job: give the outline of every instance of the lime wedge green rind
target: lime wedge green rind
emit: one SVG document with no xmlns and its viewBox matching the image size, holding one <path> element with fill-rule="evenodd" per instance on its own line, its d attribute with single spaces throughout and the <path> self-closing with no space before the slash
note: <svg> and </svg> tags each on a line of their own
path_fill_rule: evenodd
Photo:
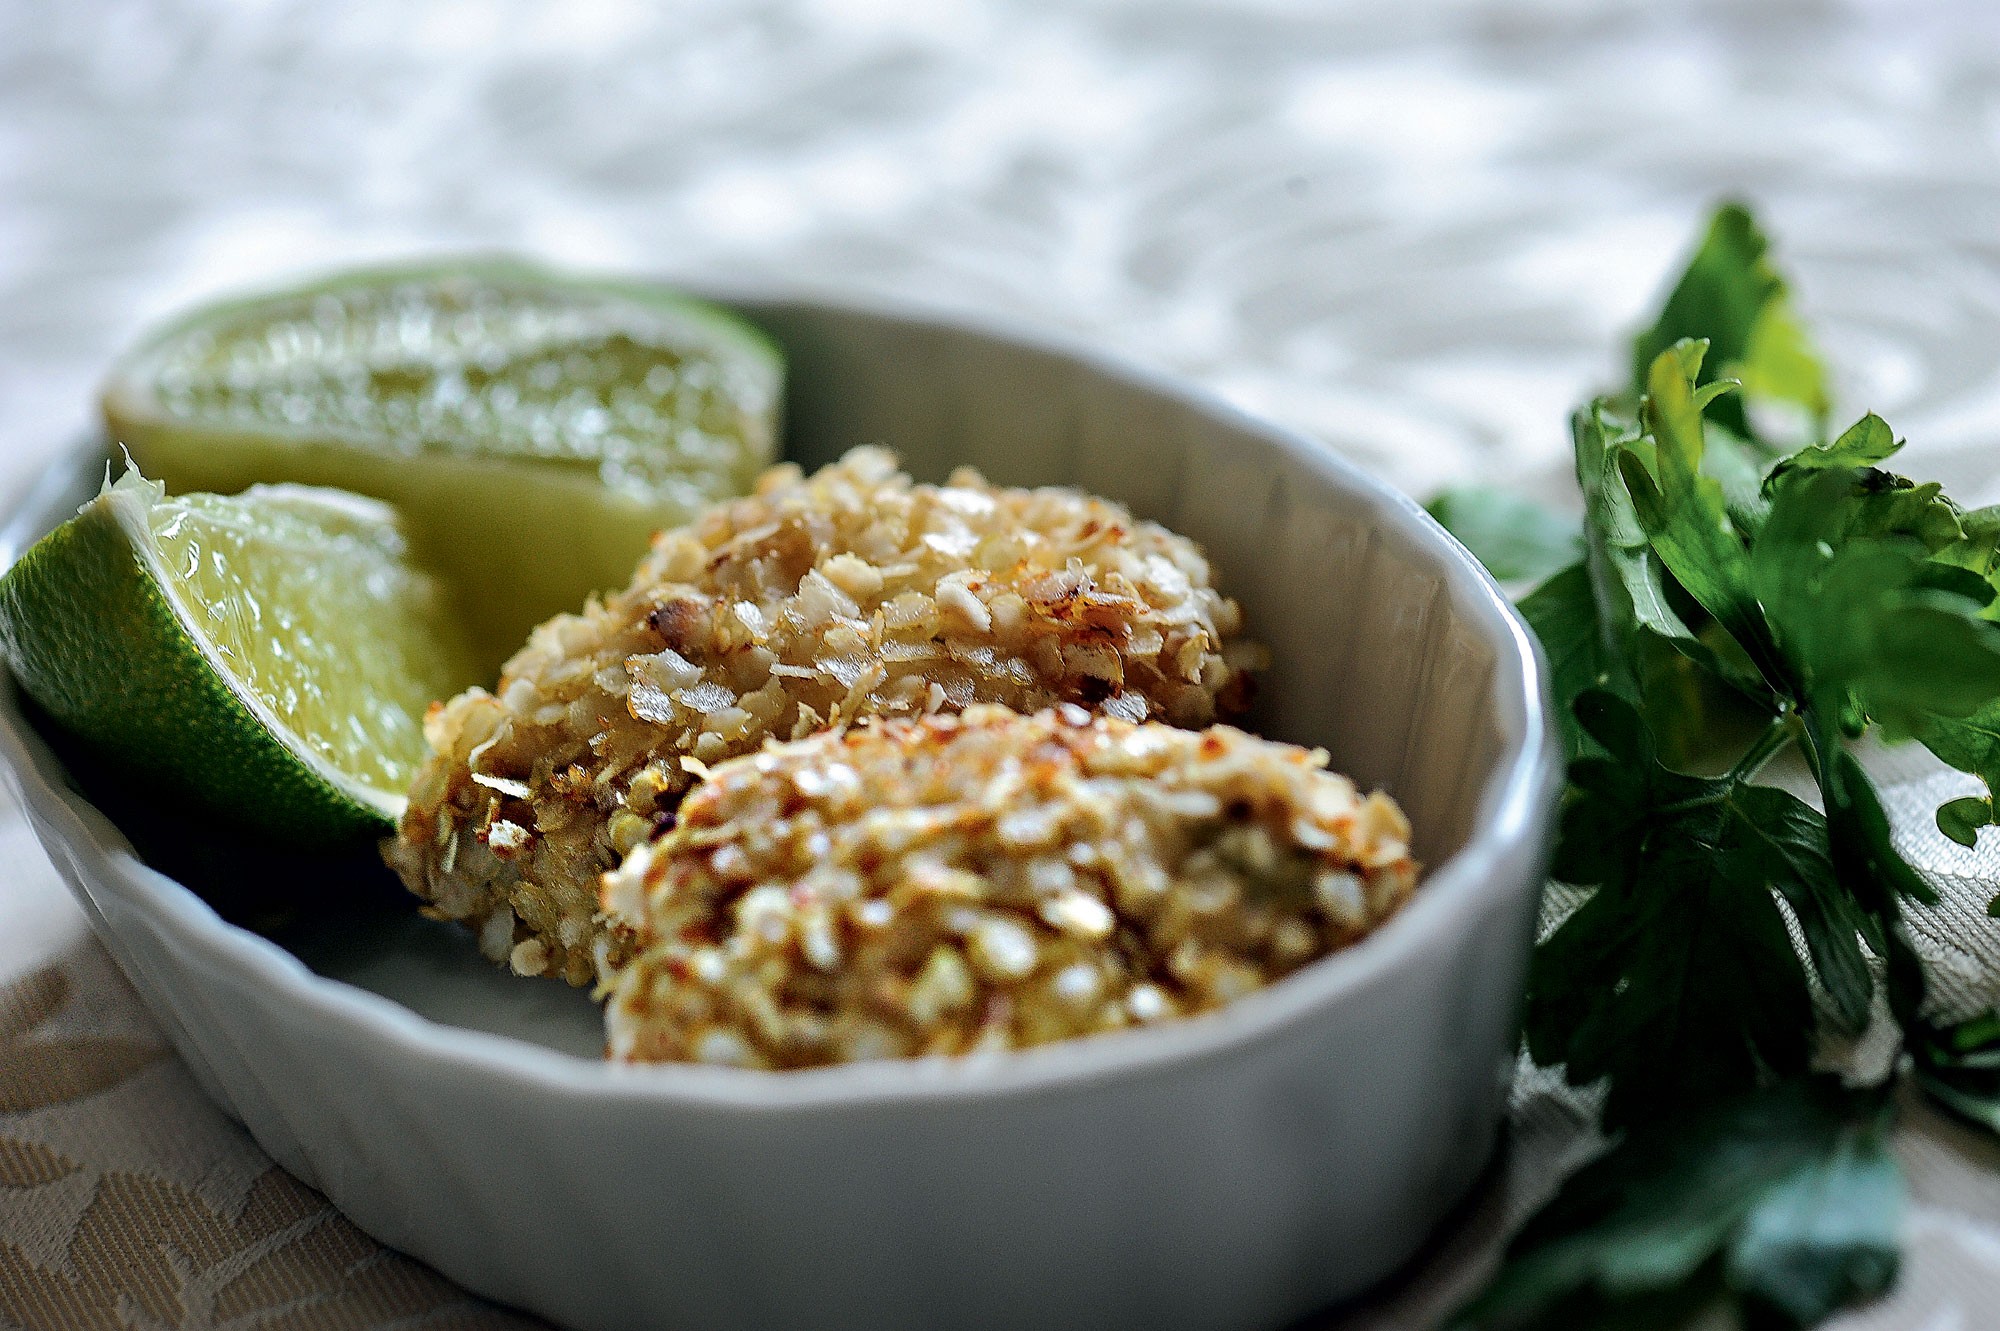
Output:
<svg viewBox="0 0 2000 1331">
<path fill-rule="evenodd" d="M 649 283 L 571 277 L 509 259 L 367 269 L 299 288 L 207 306 L 160 329 L 116 365 L 103 395 L 107 424 L 143 469 L 175 491 L 234 492 L 256 482 L 289 481 L 346 488 L 393 502 L 405 512 L 416 559 L 444 576 L 489 673 L 550 614 L 579 608 L 589 593 L 624 585 L 652 533 L 746 490 L 775 454 L 784 363 L 773 344 L 750 325 L 717 308 Z"/>
<path fill-rule="evenodd" d="M 159 487 L 129 474 L 24 554 L 0 581 L 0 644 L 20 685 L 53 720 L 107 760 L 134 789 L 156 791 L 162 804 L 199 810 L 224 822 L 306 848 L 346 843 L 389 830 L 401 808 L 401 785 L 422 749 L 419 696 L 445 696 L 468 671 L 426 578 L 400 565 L 392 515 L 379 504 L 292 487 L 254 491 L 237 499 L 163 500 Z M 189 580 L 167 565 L 168 556 L 200 566 Z"/>
<path fill-rule="evenodd" d="M 108 418 L 141 436 L 178 423 L 313 442 L 343 441 L 390 453 L 460 452 L 594 472 L 604 484 L 634 493 L 679 479 L 705 491 L 715 488 L 722 449 L 704 450 L 702 442 L 731 444 L 722 473 L 742 486 L 770 459 L 748 447 L 773 428 L 783 372 L 783 354 L 761 330 L 722 309 L 661 285 L 560 274 L 520 260 L 499 257 L 348 271 L 316 282 L 205 305 L 155 330 L 115 366 L 105 392 Z M 539 438 L 517 426 L 523 402 L 503 403 L 484 421 L 475 418 L 482 388 L 509 384 L 551 408 Z M 370 380 L 368 390 L 341 403 L 276 381 L 284 370 Z M 606 351 L 631 363 L 613 369 L 667 370 L 654 386 L 606 377 Z M 436 378 L 453 374 L 489 380 L 438 393 Z M 561 357 L 523 367 L 507 358 L 524 354 Z M 628 447 L 603 448 L 604 435 L 619 428 Z M 358 331 L 368 335 L 366 347 L 339 340 Z M 690 385 L 675 373 L 689 369 L 704 372 Z M 721 440 L 689 440 L 693 434 L 721 432 Z M 624 418 L 602 422 L 586 413 L 618 414 Z M 602 400 L 613 389 L 624 401 Z"/>
</svg>

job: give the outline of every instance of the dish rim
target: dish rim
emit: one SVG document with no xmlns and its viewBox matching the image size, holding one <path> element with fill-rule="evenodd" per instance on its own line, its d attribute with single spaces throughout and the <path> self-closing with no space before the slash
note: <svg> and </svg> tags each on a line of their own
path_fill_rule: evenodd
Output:
<svg viewBox="0 0 2000 1331">
<path fill-rule="evenodd" d="M 775 1113 L 814 1108 L 1000 1100 L 1116 1079 L 1148 1076 L 1281 1039 L 1324 1007 L 1350 1000 L 1447 935 L 1455 918 L 1481 912 L 1517 886 L 1501 868 L 1549 830 L 1560 773 L 1556 735 L 1549 721 L 1548 668 L 1535 637 L 1485 568 L 1414 500 L 1318 442 L 1231 404 L 1212 390 L 1045 328 L 801 286 L 779 291 L 688 284 L 681 287 L 749 316 L 801 309 L 895 324 L 909 332 L 1000 343 L 1078 364 L 1097 376 L 1263 438 L 1296 464 L 1325 471 L 1366 509 L 1368 517 L 1435 555 L 1443 591 L 1495 649 L 1493 695 L 1504 726 L 1501 755 L 1480 789 L 1472 831 L 1464 845 L 1426 875 L 1411 901 L 1365 939 L 1213 1012 L 1137 1029 L 989 1054 L 886 1060 L 780 1072 L 678 1063 L 632 1065 L 593 1060 L 518 1038 L 439 1022 L 389 997 L 316 972 L 273 940 L 226 921 L 194 891 L 140 860 L 118 825 L 68 785 L 67 772 L 24 715 L 11 672 L 0 671 L 0 752 L 20 796 L 104 871 L 87 876 L 116 889 L 188 963 L 296 1002 L 301 1020 L 367 1036 L 446 1075 L 508 1078 L 563 1097 Z M 16 493 L 0 520 L 0 570 L 42 534 L 40 520 L 74 479 L 74 454 L 104 442 L 88 437 L 61 452 L 39 480 Z"/>
</svg>

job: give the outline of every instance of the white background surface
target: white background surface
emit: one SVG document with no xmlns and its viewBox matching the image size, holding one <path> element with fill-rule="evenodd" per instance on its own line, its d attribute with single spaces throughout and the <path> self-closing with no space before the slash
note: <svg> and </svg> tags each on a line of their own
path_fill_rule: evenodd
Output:
<svg viewBox="0 0 2000 1331">
<path fill-rule="evenodd" d="M 2000 498 L 2000 10 L 1977 0 L 1738 0 L 1671 6 L 1636 0 L 1407 0 L 1392 4 L 815 0 L 695 3 L 227 4 L 0 1 L 0 489 L 16 489 L 88 421 L 102 365 L 150 319 L 221 290 L 348 261 L 445 248 L 509 248 L 571 263 L 737 281 L 776 277 L 1055 326 L 1215 386 L 1249 407 L 1301 426 L 1422 497 L 1450 479 L 1486 479 L 1564 493 L 1567 406 L 1621 368 L 1622 340 L 1719 195 L 1744 196 L 1760 208 L 1839 369 L 1844 410 L 1878 409 L 1914 441 L 1903 466 L 1977 503 Z M 1852 1326 L 1977 1328 L 2000 1306 L 2000 1176 L 1967 1135 L 1930 1123 L 1903 1142 L 1920 1193 L 1903 1293 Z M 1503 1211 L 1523 1205 L 1579 1142 L 1566 1109 L 1528 1097 L 1512 1178 L 1423 1276 L 1362 1320 L 1414 1327 L 1474 1270 Z M 0 977 L 26 969 L 79 927 L 9 810 L 0 814 Z M 249 1170 L 214 1153 L 247 1151 L 184 1087 L 146 1110 L 168 1163 L 215 1179 Z M 1917 828 L 1936 867 L 1980 874 Z M 1961 938 L 1966 968 L 1980 967 L 1984 936 Z"/>
</svg>

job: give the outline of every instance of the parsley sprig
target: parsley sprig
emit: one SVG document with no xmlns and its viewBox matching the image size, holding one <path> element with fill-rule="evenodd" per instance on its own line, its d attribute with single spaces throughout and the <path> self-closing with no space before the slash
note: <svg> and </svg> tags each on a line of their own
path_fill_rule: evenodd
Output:
<svg viewBox="0 0 2000 1331">
<path fill-rule="evenodd" d="M 2000 1012 L 1951 1025 L 1935 1021 L 1905 912 L 1935 904 L 1936 891 L 1895 849 L 1881 798 L 1853 747 L 1866 734 L 1916 742 L 1985 783 L 1989 794 L 1943 805 L 1938 827 L 1965 845 L 1993 822 L 2000 777 L 2000 510 L 1963 511 L 1940 491 L 1884 469 L 1902 444 L 1873 413 L 1832 435 L 1826 373 L 1749 212 L 1723 206 L 1653 325 L 1634 340 L 1632 383 L 1579 409 L 1571 426 L 1583 513 L 1580 538 L 1520 501 L 1485 505 L 1461 492 L 1433 507 L 1456 531 L 1504 577 L 1547 575 L 1519 604 L 1546 650 L 1571 765 L 1552 872 L 1573 906 L 1536 947 L 1525 1002 L 1527 1053 L 1577 1086 L 1601 1086 L 1610 1151 L 1575 1176 L 1513 1239 L 1499 1274 L 1455 1319 L 1462 1328 L 1571 1328 L 1656 1321 L 1723 1299 L 1748 1326 L 1806 1326 L 1893 1283 L 1903 1182 L 1886 1149 L 1900 1075 L 1959 1117 L 2000 1133 Z M 1824 1038 L 1858 1034 L 1874 1020 L 1892 1021 L 1905 1051 L 1885 1080 L 1860 1086 L 1811 1070 Z M 1780 755 L 1793 755 L 1819 796 L 1816 805 L 1760 778 Z"/>
</svg>

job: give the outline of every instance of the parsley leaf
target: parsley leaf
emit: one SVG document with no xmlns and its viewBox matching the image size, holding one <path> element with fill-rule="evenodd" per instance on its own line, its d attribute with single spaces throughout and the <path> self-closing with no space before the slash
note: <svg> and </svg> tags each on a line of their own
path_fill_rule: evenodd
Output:
<svg viewBox="0 0 2000 1331">
<path fill-rule="evenodd" d="M 1699 658 L 1705 651 L 1672 603 L 1664 568 L 1652 548 L 1618 468 L 1622 451 L 1640 438 L 1636 428 L 1611 416 L 1608 403 L 1599 402 L 1573 419 L 1577 474 L 1585 503 L 1586 559 L 1599 607 L 1600 621 L 1612 646 L 1630 652 L 1630 635 L 1641 630 L 1664 638 Z"/>
<path fill-rule="evenodd" d="M 1601 399 L 1572 417 L 1577 477 L 1585 499 L 1585 561 L 1604 654 L 1617 668 L 1605 671 L 1606 685 L 1643 702 L 1662 752 L 1679 762 L 1694 761 L 1709 744 L 1716 725 L 1747 701 L 1753 713 L 1764 707 L 1762 682 L 1736 645 L 1723 635 L 1706 633 L 1700 606 L 1675 579 L 1648 538 L 1619 465 L 1627 450 L 1652 448 L 1637 424 L 1618 415 L 1610 402 Z M 1556 695 L 1559 708 L 1566 712 L 1575 695 Z M 1741 701 L 1724 696 L 1740 692 Z"/>
<path fill-rule="evenodd" d="M 1928 717 L 1914 728 L 1914 737 L 1946 764 L 1981 778 L 1990 792 L 1986 798 L 1966 797 L 1950 801 L 1939 808 L 1935 817 L 1940 831 L 1961 845 L 1975 846 L 1979 829 L 1996 821 L 1992 792 L 2000 786 L 2000 699 L 1960 718 Z"/>
<path fill-rule="evenodd" d="M 1903 442 L 1895 439 L 1893 432 L 1879 416 L 1869 413 L 1830 444 L 1807 446 L 1782 461 L 1773 471 L 1773 476 L 1800 469 L 1838 468 L 1843 469 L 1874 465 L 1884 461 L 1903 447 Z"/>
<path fill-rule="evenodd" d="M 1909 1046 L 1918 1083 L 1929 1097 L 1962 1119 L 2000 1135 L 2000 1011 L 1994 1011 L 1947 1027 L 1924 1022 L 1913 1035 Z"/>
<path fill-rule="evenodd" d="M 1578 558 L 1583 548 L 1577 519 L 1558 514 L 1532 501 L 1488 487 L 1465 486 L 1444 490 L 1425 507 L 1448 530 L 1500 581 L 1543 579 Z"/>
<path fill-rule="evenodd" d="M 1881 1293 L 1896 1277 L 1904 1187 L 1885 1145 L 1891 1105 L 1881 1091 L 1851 1091 L 1830 1078 L 1798 1078 L 1716 1104 L 1694 1116 L 1639 1128 L 1578 1174 L 1511 1241 L 1500 1274 L 1449 1323 L 1458 1331 L 1576 1331 L 1623 1325 L 1658 1299 L 1706 1277 L 1750 1317 L 1781 1326 L 1809 1326 L 1850 1302 Z"/>
<path fill-rule="evenodd" d="M 1783 792 L 1752 796 L 1735 781 L 1689 777 L 1663 767 L 1643 716 L 1626 700 L 1598 690 L 1577 700 L 1578 721 L 1605 751 L 1571 763 L 1573 793 L 1564 810 L 1553 872 L 1560 881 L 1596 889 L 1539 947 L 1531 963 L 1525 1027 L 1529 1052 L 1542 1065 L 1562 1064 L 1573 1085 L 1611 1079 L 1603 1117 L 1610 1128 L 1677 1111 L 1756 1085 L 1766 1073 L 1803 1073 L 1809 1052 L 1811 998 L 1805 974 L 1770 889 L 1777 885 L 1811 906 L 1824 949 L 1840 963 L 1828 985 L 1851 1002 L 1855 985 L 1868 986 L 1866 968 L 1830 940 L 1839 912 L 1826 908 L 1825 841 L 1808 807 L 1782 808 L 1783 825 L 1759 828 Z M 1858 1008 L 1865 1017 L 1868 990 L 1863 987 Z"/>
<path fill-rule="evenodd" d="M 1967 569 L 1990 579 L 2000 568 L 2000 505 L 1959 513 L 1960 539 L 1950 547 L 1937 552 L 1935 558 Z"/>
<path fill-rule="evenodd" d="M 1681 342 L 1655 359 L 1648 376 L 1648 391 L 1640 406 L 1644 432 L 1618 449 L 1617 463 L 1637 517 L 1651 547 L 1679 583 L 1753 660 L 1764 646 L 1764 636 L 1749 583 L 1749 568 L 1744 543 L 1729 515 L 1720 484 L 1701 470 L 1705 446 L 1702 405 L 1733 386 L 1723 382 L 1701 389 L 1696 386 L 1707 348 L 1704 342 Z"/>
<path fill-rule="evenodd" d="M 1872 413 L 1825 443 L 1826 381 L 1747 212 L 1724 207 L 1655 326 L 1636 339 L 1632 393 L 1589 403 L 1571 421 L 1584 513 L 1584 557 L 1547 578 L 1520 607 L 1548 649 L 1571 762 L 1552 873 L 1583 896 L 1538 945 L 1530 967 L 1523 1035 L 1530 1055 L 1577 1085 L 1604 1083 L 1603 1125 L 1621 1140 L 1526 1226 L 1487 1291 L 1460 1313 L 1459 1326 L 1508 1328 L 1657 1324 L 1721 1298 L 1753 1325 L 1805 1326 L 1886 1288 L 1894 1278 L 1901 1180 L 1883 1148 L 1900 1072 L 1857 1090 L 1806 1073 L 1822 1026 L 1856 1034 L 1871 1020 L 1878 973 L 1918 1086 L 1953 1112 L 2000 1135 L 2000 1012 L 1947 1027 L 1927 1015 L 1928 978 L 1902 917 L 1908 903 L 1935 904 L 1936 891 L 1896 849 L 1882 799 L 1851 746 L 1865 732 L 1919 740 L 1989 789 L 1938 809 L 1939 827 L 1968 845 L 1994 820 L 2000 759 L 2000 509 L 1960 510 L 1940 489 L 1883 470 L 1903 443 Z M 1818 789 L 1823 813 L 1786 791 L 1754 783 L 1766 760 L 1793 745 Z M 1812 417 L 1817 439 L 1781 458 L 1755 427 L 1774 402 Z"/>
<path fill-rule="evenodd" d="M 1843 1031 L 1857 1035 L 1867 1024 L 1874 985 L 1861 944 L 1864 937 L 1878 954 L 1884 948 L 1881 922 L 1860 907 L 1839 881 L 1831 861 L 1825 817 L 1788 792 L 1773 787 L 1742 785 L 1730 793 L 1730 820 L 1716 858 L 1716 872 L 1742 890 L 1766 888 L 1779 892 L 1799 923 L 1813 967 L 1826 991 L 1832 1014 Z"/>
<path fill-rule="evenodd" d="M 1601 632 L 1593 589 L 1587 567 L 1578 560 L 1549 577 L 1517 602 L 1517 607 L 1541 644 L 1549 666 L 1551 691 L 1556 700 L 1566 738 L 1565 751 L 1572 757 L 1583 751 L 1589 740 L 1576 724 L 1567 703 L 1586 689 L 1606 687 L 1612 673 L 1620 667 L 1619 659 L 1608 650 Z"/>
<path fill-rule="evenodd" d="M 1657 321 L 1633 341 L 1631 378 L 1636 392 L 1644 392 L 1657 357 L 1684 339 L 1708 340 L 1712 352 L 1708 377 L 1702 383 L 1733 378 L 1743 384 L 1745 399 L 1794 407 L 1817 423 L 1828 414 L 1830 403 L 1825 365 L 1792 310 L 1787 284 L 1768 260 L 1769 243 L 1746 208 L 1733 202 L 1718 208 L 1698 249 L 1665 300 Z M 1741 397 L 1715 402 L 1713 413 L 1717 422 L 1740 439 L 1764 442 L 1753 429 Z"/>
<path fill-rule="evenodd" d="M 1539 640 L 1549 661 L 1551 686 L 1568 756 L 1574 758 L 1593 748 L 1593 742 L 1577 722 L 1572 703 L 1589 689 L 1606 689 L 1631 698 L 1637 695 L 1623 656 L 1612 650 L 1602 629 L 1592 580 L 1586 566 L 1579 560 L 1553 575 L 1520 600 L 1517 607 Z"/>
<path fill-rule="evenodd" d="M 1963 720 L 2000 695 L 2000 628 L 1982 616 L 1995 597 L 1992 585 L 1968 570 L 1934 562 L 1923 534 L 1933 519 L 1902 502 L 1917 491 L 1878 487 L 1867 470 L 1807 467 L 1776 476 L 1771 514 L 1749 557 L 1754 591 L 1803 698 L 1839 716 L 1850 733 L 1856 730 L 1855 711 L 1880 724 L 1892 739 L 1907 737 L 1935 721 Z"/>
</svg>

